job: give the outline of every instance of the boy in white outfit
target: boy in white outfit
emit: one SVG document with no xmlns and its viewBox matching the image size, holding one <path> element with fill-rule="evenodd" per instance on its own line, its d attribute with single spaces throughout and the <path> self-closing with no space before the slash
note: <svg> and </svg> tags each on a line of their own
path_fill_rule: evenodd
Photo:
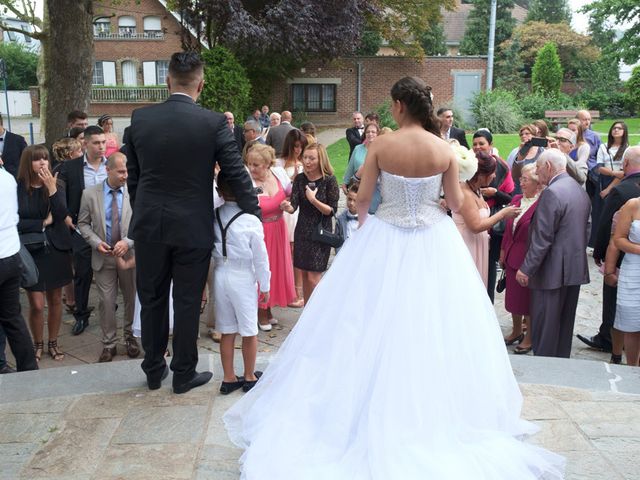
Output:
<svg viewBox="0 0 640 480">
<path fill-rule="evenodd" d="M 215 261 L 214 290 L 216 326 L 221 334 L 220 350 L 224 376 L 220 389 L 221 394 L 228 394 L 240 388 L 247 392 L 255 385 L 261 375 L 260 371 L 254 371 L 257 352 L 257 344 L 258 284 L 260 288 L 260 302 L 268 302 L 270 279 L 270 271 L 262 224 L 258 218 L 251 214 L 243 213 L 237 204 L 227 182 L 226 176 L 222 170 L 217 179 L 217 188 L 226 203 L 216 210 L 215 235 L 213 254 Z M 234 349 L 236 333 L 242 336 L 242 352 L 244 364 L 244 376 L 237 377 L 234 370 Z"/>
</svg>

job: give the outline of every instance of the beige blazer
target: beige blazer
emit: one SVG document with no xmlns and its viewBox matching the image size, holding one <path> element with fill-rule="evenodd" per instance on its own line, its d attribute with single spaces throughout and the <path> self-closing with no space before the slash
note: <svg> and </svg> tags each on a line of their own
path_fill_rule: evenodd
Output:
<svg viewBox="0 0 640 480">
<path fill-rule="evenodd" d="M 106 241 L 106 226 L 103 181 L 99 184 L 88 188 L 83 191 L 80 208 L 78 216 L 78 227 L 82 236 L 92 246 L 92 270 L 97 271 L 102 269 L 104 262 L 105 256 L 97 251 L 97 247 L 101 242 Z M 121 233 L 122 239 L 128 243 L 129 249 L 128 257 L 133 254 L 134 241 L 128 238 L 129 225 L 132 213 L 127 187 L 125 183 L 122 208 L 121 229 Z"/>
</svg>

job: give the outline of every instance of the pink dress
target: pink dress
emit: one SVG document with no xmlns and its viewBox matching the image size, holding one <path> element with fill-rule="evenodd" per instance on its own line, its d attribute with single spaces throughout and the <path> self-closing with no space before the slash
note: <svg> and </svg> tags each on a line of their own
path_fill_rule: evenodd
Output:
<svg viewBox="0 0 640 480">
<path fill-rule="evenodd" d="M 469 250 L 486 288 L 488 281 L 489 234 L 486 230 L 479 233 L 473 233 L 466 225 L 462 216 L 454 212 L 452 217 L 466 245 Z M 490 214 L 490 209 L 486 207 L 484 208 L 479 208 L 479 214 L 482 219 L 489 218 Z"/>
<path fill-rule="evenodd" d="M 119 151 L 120 146 L 119 146 L 117 138 L 113 135 L 112 134 L 106 136 L 106 146 L 105 157 L 109 157 L 113 152 Z"/>
<path fill-rule="evenodd" d="M 261 210 L 266 247 L 268 255 L 271 273 L 270 290 L 270 299 L 266 305 L 260 304 L 261 308 L 277 306 L 285 307 L 297 298 L 294 283 L 294 279 L 288 232 L 283 213 L 280 209 L 280 203 L 287 198 L 281 184 L 277 181 L 278 191 L 274 196 L 262 195 L 258 197 Z"/>
</svg>

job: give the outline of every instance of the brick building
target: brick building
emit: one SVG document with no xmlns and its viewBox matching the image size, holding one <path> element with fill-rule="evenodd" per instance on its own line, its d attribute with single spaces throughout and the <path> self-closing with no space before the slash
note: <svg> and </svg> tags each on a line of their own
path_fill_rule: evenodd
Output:
<svg viewBox="0 0 640 480">
<path fill-rule="evenodd" d="M 279 83 L 273 90 L 271 100 L 271 109 L 277 111 L 287 109 L 293 111 L 298 118 L 302 116 L 317 124 L 330 124 L 341 125 L 350 122 L 351 114 L 354 110 L 370 112 L 389 98 L 389 91 L 394 82 L 404 76 L 417 76 L 423 78 L 433 88 L 434 102 L 437 106 L 453 103 L 464 112 L 468 106 L 468 103 L 474 93 L 482 89 L 485 83 L 486 57 L 428 57 L 421 59 L 396 56 L 363 57 L 341 58 L 328 63 L 314 62 L 295 72 L 292 77 Z"/>
</svg>

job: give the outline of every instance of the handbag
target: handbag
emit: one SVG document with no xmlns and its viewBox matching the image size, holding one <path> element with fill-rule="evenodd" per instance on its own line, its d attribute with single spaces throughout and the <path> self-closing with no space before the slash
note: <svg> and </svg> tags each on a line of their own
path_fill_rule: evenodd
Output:
<svg viewBox="0 0 640 480">
<path fill-rule="evenodd" d="M 506 269 L 503 269 L 500 278 L 497 283 L 496 286 L 496 290 L 498 293 L 502 293 L 506 288 Z"/>
<path fill-rule="evenodd" d="M 335 223 L 335 227 L 333 232 L 323 226 L 323 219 L 321 219 L 314 231 L 312 233 L 311 240 L 335 248 L 340 248 L 344 242 L 344 234 L 341 227 L 338 222 Z M 331 214 L 333 218 L 333 211 Z"/>
<path fill-rule="evenodd" d="M 34 252 L 39 250 L 48 246 L 48 241 L 45 232 L 34 232 L 30 233 L 19 234 L 21 244 L 30 252 Z"/>
<path fill-rule="evenodd" d="M 21 245 L 18 253 L 19 257 L 21 274 L 20 279 L 20 286 L 23 288 L 28 288 L 38 283 L 39 271 L 32 256 L 25 245 Z"/>
</svg>

